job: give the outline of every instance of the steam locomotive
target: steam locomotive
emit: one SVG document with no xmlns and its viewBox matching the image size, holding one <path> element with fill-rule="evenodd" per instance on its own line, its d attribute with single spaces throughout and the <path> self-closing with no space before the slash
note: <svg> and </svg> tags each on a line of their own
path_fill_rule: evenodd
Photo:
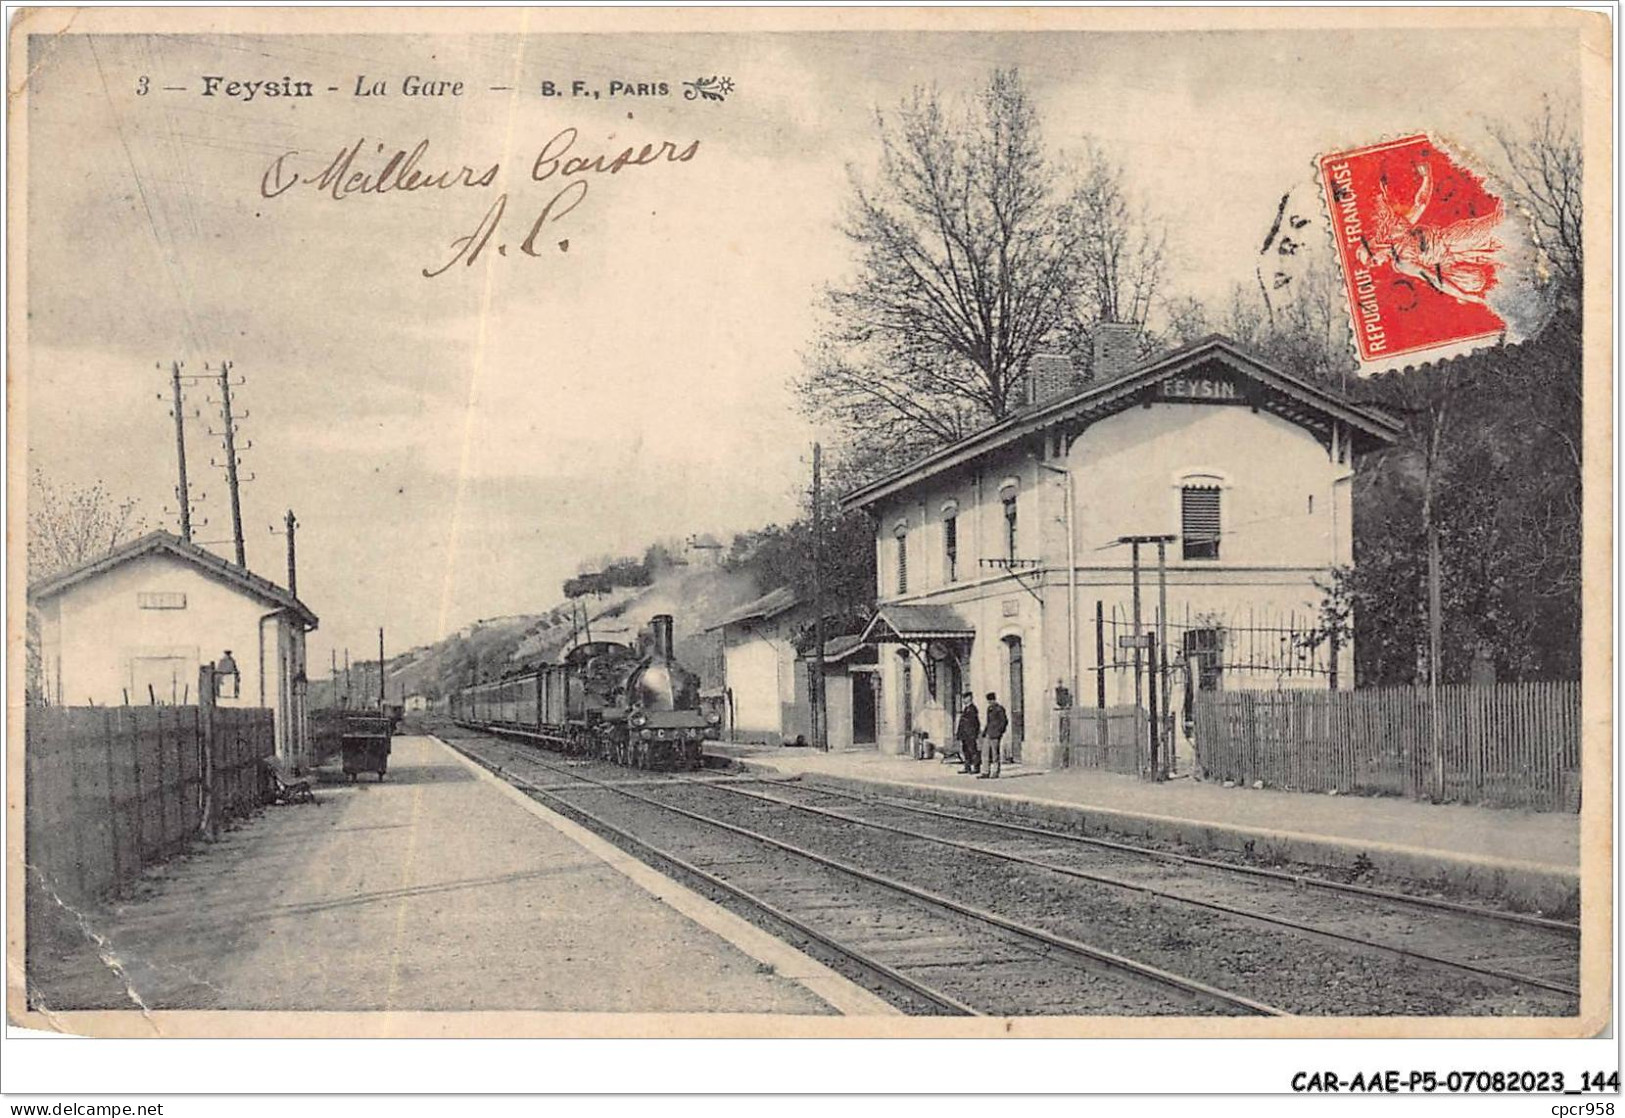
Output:
<svg viewBox="0 0 1625 1118">
<path fill-rule="evenodd" d="M 586 641 L 569 649 L 558 664 L 547 664 L 524 674 L 467 688 L 450 695 L 449 714 L 459 725 L 532 739 L 575 756 L 594 757 L 637 768 L 691 770 L 701 767 L 703 741 L 719 737 L 720 715 L 701 709 L 698 677 L 678 663 L 673 650 L 673 617 L 656 615 L 634 646 L 611 641 Z"/>
</svg>

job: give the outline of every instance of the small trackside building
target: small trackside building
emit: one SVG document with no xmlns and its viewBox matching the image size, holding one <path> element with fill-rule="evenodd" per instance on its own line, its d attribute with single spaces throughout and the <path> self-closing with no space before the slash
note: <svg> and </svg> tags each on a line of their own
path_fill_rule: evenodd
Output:
<svg viewBox="0 0 1625 1118">
<path fill-rule="evenodd" d="M 778 744 L 796 734 L 797 660 L 796 640 L 802 628 L 811 623 L 810 609 L 790 588 L 780 587 L 732 611 L 705 631 L 719 633 L 722 644 L 724 724 L 732 739 Z"/>
<path fill-rule="evenodd" d="M 123 544 L 97 559 L 34 584 L 28 589 L 28 604 L 39 625 L 39 692 L 44 701 L 55 705 L 196 704 L 199 669 L 229 652 L 239 671 L 237 697 L 220 697 L 221 705 L 270 708 L 274 713 L 277 757 L 287 765 L 306 769 L 312 762 L 306 710 L 306 634 L 317 627 L 318 617 L 289 591 L 194 544 L 160 530 Z"/>
<path fill-rule="evenodd" d="M 731 740 L 774 744 L 793 743 L 812 744 L 816 736 L 812 706 L 814 610 L 791 589 L 782 586 L 732 611 L 706 631 L 720 634 L 723 677 L 724 726 Z M 825 642 L 824 671 L 828 745 L 835 750 L 872 747 L 875 739 L 874 648 L 854 635 L 832 637 Z"/>
<path fill-rule="evenodd" d="M 1125 350 L 1121 327 L 1102 330 L 1088 381 L 1063 358 L 1035 358 L 1028 375 L 1028 403 L 999 422 L 846 495 L 843 504 L 870 512 L 876 526 L 877 612 L 863 638 L 878 648 L 877 744 L 883 752 L 906 753 L 911 732 L 950 742 L 962 692 L 996 693 L 1011 717 L 1005 751 L 1038 766 L 1064 763 L 1057 713 L 1065 705 L 1118 707 L 1135 702 L 1134 676 L 1115 637 L 1132 638 L 1133 550 L 1123 537 L 1165 536 L 1167 610 L 1161 627 L 1171 669 L 1202 688 L 1352 685 L 1352 647 L 1317 648 L 1318 672 L 1287 672 L 1278 648 L 1249 654 L 1292 617 L 1294 627 L 1315 617 L 1333 569 L 1353 562 L 1352 483 L 1359 454 L 1394 443 L 1401 429 L 1393 419 L 1252 356 L 1218 335 L 1145 362 L 1111 359 Z M 1159 599 L 1156 544 L 1140 546 L 1142 632 L 1157 626 Z M 1170 680 L 1171 702 L 1180 708 L 1186 688 Z"/>
</svg>

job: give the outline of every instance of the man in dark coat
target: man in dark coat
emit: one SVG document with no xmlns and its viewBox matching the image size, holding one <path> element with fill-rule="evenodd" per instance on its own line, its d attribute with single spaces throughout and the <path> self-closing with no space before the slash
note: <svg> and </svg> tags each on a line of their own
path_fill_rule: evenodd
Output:
<svg viewBox="0 0 1625 1118">
<path fill-rule="evenodd" d="M 955 736 L 960 745 L 963 766 L 959 771 L 963 773 L 978 772 L 980 765 L 978 742 L 981 733 L 981 724 L 979 712 L 974 702 L 974 695 L 967 691 L 963 697 L 963 704 L 956 727 Z"/>
<path fill-rule="evenodd" d="M 1005 708 L 996 700 L 996 693 L 990 691 L 987 695 L 987 713 L 984 733 L 987 740 L 988 754 L 985 773 L 979 774 L 984 777 L 998 777 L 1002 770 L 1002 739 L 1008 727 L 1008 718 Z"/>
</svg>

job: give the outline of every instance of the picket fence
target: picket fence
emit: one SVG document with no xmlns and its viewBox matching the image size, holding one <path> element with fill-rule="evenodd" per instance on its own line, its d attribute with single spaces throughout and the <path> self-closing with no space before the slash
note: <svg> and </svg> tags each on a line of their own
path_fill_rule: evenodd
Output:
<svg viewBox="0 0 1625 1118">
<path fill-rule="evenodd" d="M 1349 691 L 1203 692 L 1196 697 L 1195 740 L 1198 765 L 1206 779 L 1300 791 L 1398 795 L 1445 801 L 1555 811 L 1579 811 L 1580 691 L 1577 681 L 1442 686 L 1438 689 L 1437 746 L 1428 688 L 1390 688 Z"/>
<path fill-rule="evenodd" d="M 64 898 L 89 898 L 115 891 L 147 867 L 181 850 L 200 830 L 203 808 L 203 727 L 198 706 L 146 706 L 138 707 L 28 707 L 26 714 L 25 755 L 25 854 L 31 885 L 42 885 Z M 215 707 L 213 717 L 222 818 L 245 814 L 262 804 L 264 778 L 260 761 L 274 755 L 273 712 L 267 709 Z"/>
</svg>

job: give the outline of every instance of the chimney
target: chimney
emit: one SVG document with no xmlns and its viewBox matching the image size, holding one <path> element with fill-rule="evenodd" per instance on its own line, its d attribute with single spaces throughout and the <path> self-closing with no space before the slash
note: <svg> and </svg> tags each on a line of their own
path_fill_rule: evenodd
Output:
<svg viewBox="0 0 1625 1118">
<path fill-rule="evenodd" d="M 1025 374 L 1022 397 L 1024 405 L 1029 407 L 1043 405 L 1083 388 L 1083 379 L 1069 357 L 1063 354 L 1035 354 L 1029 361 Z"/>
<path fill-rule="evenodd" d="M 1093 360 L 1090 379 L 1096 385 L 1118 379 L 1139 365 L 1138 343 L 1140 327 L 1133 323 L 1102 322 L 1096 325 L 1093 335 Z"/>
<path fill-rule="evenodd" d="M 650 623 L 651 633 L 653 640 L 653 653 L 655 659 L 669 661 L 674 658 L 674 624 L 673 617 L 667 613 L 653 616 Z"/>
</svg>

